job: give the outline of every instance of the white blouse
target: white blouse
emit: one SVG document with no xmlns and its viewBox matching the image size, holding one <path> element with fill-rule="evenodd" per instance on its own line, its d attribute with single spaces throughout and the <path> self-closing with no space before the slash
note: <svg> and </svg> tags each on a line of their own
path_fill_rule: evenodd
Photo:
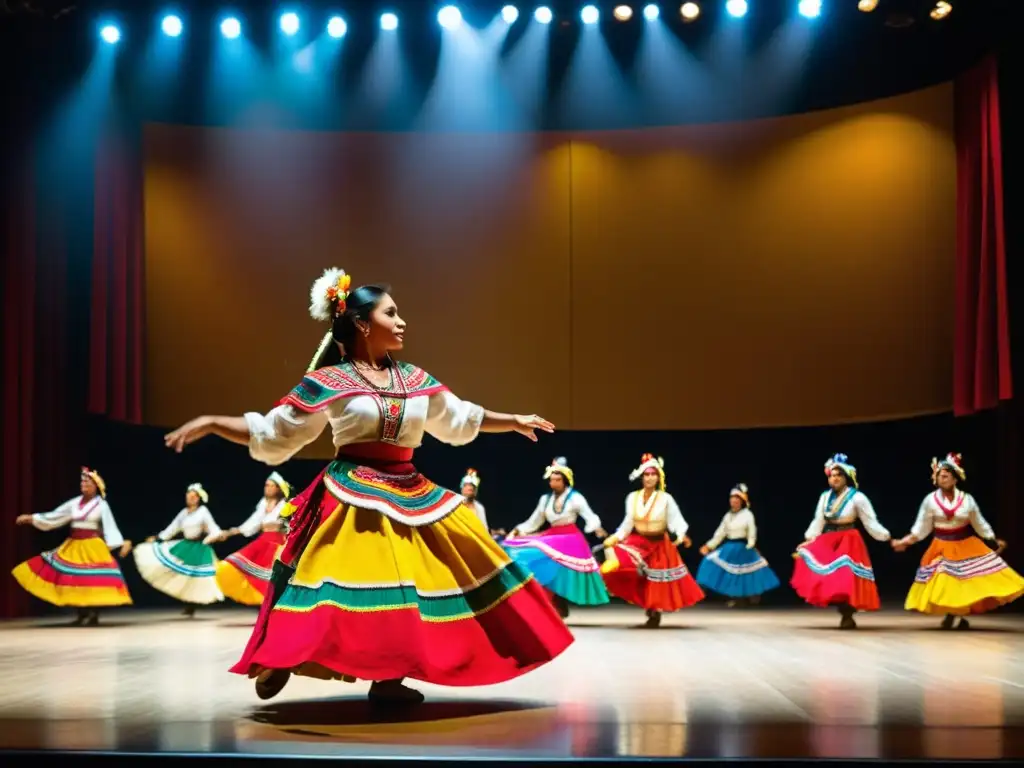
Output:
<svg viewBox="0 0 1024 768">
<path fill-rule="evenodd" d="M 481 522 L 486 530 L 490 530 L 488 524 L 485 507 L 477 500 L 475 499 L 471 501 L 467 501 L 467 506 L 474 512 Z"/>
<path fill-rule="evenodd" d="M 585 532 L 590 533 L 602 527 L 600 518 L 593 512 L 584 496 L 570 487 L 556 497 L 553 492 L 540 497 L 538 504 L 529 519 L 515 528 L 519 534 L 527 535 L 537 532 L 546 521 L 551 527 L 575 524 L 578 516 L 585 520 Z M 556 499 L 559 504 L 556 511 Z"/>
<path fill-rule="evenodd" d="M 888 541 L 891 537 L 889 532 L 878 520 L 872 505 L 867 496 L 861 492 L 848 487 L 846 493 L 852 494 L 852 498 L 844 497 L 838 501 L 833 510 L 827 510 L 830 491 L 824 492 L 819 499 L 814 518 L 805 533 L 805 540 L 813 540 L 823 532 L 826 523 L 834 525 L 849 525 L 860 519 L 865 531 L 873 538 L 879 541 Z"/>
<path fill-rule="evenodd" d="M 747 507 L 738 511 L 729 510 L 724 516 L 714 535 L 706 544 L 709 550 L 713 550 L 720 546 L 725 539 L 735 540 L 746 539 L 748 549 L 756 547 L 757 533 L 756 522 L 753 514 Z"/>
<path fill-rule="evenodd" d="M 688 526 L 673 496 L 663 491 L 654 492 L 645 502 L 643 498 L 643 491 L 633 491 L 626 498 L 624 519 L 614 535 L 620 542 L 633 531 L 646 535 L 657 535 L 669 530 L 676 539 L 682 539 L 688 531 Z"/>
<path fill-rule="evenodd" d="M 243 536 L 251 537 L 263 530 L 264 526 L 274 526 L 280 522 L 280 518 L 286 502 L 281 498 L 272 508 L 268 505 L 266 497 L 260 499 L 253 512 L 237 529 Z"/>
<path fill-rule="evenodd" d="M 381 417 L 376 398 L 370 394 L 332 400 L 323 410 L 310 413 L 303 412 L 288 404 L 278 406 L 265 415 L 253 412 L 244 414 L 250 433 L 249 451 L 252 458 L 270 465 L 280 465 L 317 438 L 327 425 L 331 425 L 333 445 L 338 449 L 348 444 L 379 442 L 382 430 Z M 485 410 L 480 406 L 460 399 L 446 390 L 429 395 L 409 397 L 405 402 L 405 408 L 396 444 L 408 448 L 420 447 L 425 432 L 445 443 L 456 446 L 468 444 L 478 436 Z"/>
<path fill-rule="evenodd" d="M 983 516 L 975 500 L 971 494 L 956 490 L 953 501 L 949 501 L 942 496 L 940 490 L 928 495 L 923 501 L 910 534 L 919 540 L 923 539 L 934 530 L 953 530 L 970 525 L 980 538 L 988 540 L 996 539 L 995 534 L 991 526 Z M 943 506 L 952 511 L 953 515 L 949 518 L 943 510 Z"/>
<path fill-rule="evenodd" d="M 196 540 L 206 534 L 207 540 L 221 533 L 221 529 L 217 524 L 208 508 L 203 505 L 191 512 L 187 507 L 182 509 L 165 529 L 158 534 L 157 538 L 164 542 L 180 535 L 189 540 Z"/>
<path fill-rule="evenodd" d="M 45 531 L 56 529 L 70 524 L 71 529 L 95 531 L 100 532 L 107 546 L 112 549 L 122 546 L 124 540 L 118 528 L 109 506 L 105 500 L 98 496 L 83 504 L 83 496 L 78 496 L 65 502 L 53 511 L 32 514 L 32 523 L 35 528 Z"/>
</svg>

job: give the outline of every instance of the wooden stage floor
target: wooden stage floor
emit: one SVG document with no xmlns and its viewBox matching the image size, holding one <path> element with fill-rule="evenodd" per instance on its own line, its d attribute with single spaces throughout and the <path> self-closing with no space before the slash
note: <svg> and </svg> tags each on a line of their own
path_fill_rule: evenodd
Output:
<svg viewBox="0 0 1024 768">
<path fill-rule="evenodd" d="M 380 718 L 364 704 L 366 686 L 294 678 L 273 702 L 258 701 L 251 682 L 226 672 L 246 642 L 255 611 L 214 608 L 191 620 L 173 614 L 111 609 L 101 627 L 81 630 L 45 621 L 0 624 L 0 748 L 296 756 L 576 759 L 638 757 L 1024 759 L 1024 616 L 1002 615 L 976 618 L 971 632 L 939 631 L 936 620 L 893 611 L 859 617 L 859 631 L 836 631 L 837 615 L 830 611 L 727 610 L 702 606 L 670 617 L 659 630 L 640 629 L 641 611 L 614 606 L 574 613 L 569 621 L 578 641 L 556 662 L 516 681 L 489 688 L 458 690 L 421 686 L 429 702 L 402 719 Z"/>
</svg>

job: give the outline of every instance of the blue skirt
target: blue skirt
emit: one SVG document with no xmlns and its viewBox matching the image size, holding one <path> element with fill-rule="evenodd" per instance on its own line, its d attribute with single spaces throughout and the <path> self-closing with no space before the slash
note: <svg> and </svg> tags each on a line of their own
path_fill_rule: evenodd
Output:
<svg viewBox="0 0 1024 768">
<path fill-rule="evenodd" d="M 696 581 L 704 588 L 732 598 L 755 597 L 780 586 L 780 582 L 765 560 L 756 549 L 748 549 L 745 540 L 729 540 L 717 549 L 705 556 L 697 572 Z"/>
</svg>

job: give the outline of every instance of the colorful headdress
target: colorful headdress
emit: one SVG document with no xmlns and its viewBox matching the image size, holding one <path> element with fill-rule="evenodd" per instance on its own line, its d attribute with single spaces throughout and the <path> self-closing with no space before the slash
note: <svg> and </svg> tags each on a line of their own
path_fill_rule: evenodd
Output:
<svg viewBox="0 0 1024 768">
<path fill-rule="evenodd" d="M 653 469 L 657 470 L 659 477 L 659 486 L 661 490 L 665 490 L 665 483 L 664 460 L 660 457 L 656 457 L 650 453 L 644 453 L 641 458 L 641 463 L 636 469 L 631 472 L 629 477 L 630 481 L 634 481 L 641 477 L 649 469 Z"/>
<path fill-rule="evenodd" d="M 951 472 L 961 481 L 966 481 L 966 473 L 962 466 L 962 455 L 958 453 L 949 453 L 944 460 L 940 461 L 936 458 L 931 460 L 932 478 L 933 484 L 937 485 L 939 470 L 946 469 Z"/>
<path fill-rule="evenodd" d="M 105 499 L 106 495 L 106 487 L 105 482 L 97 471 L 83 466 L 81 469 L 81 475 L 92 480 L 95 484 L 101 497 Z"/>
<path fill-rule="evenodd" d="M 730 491 L 730 496 L 737 496 L 743 500 L 748 509 L 750 505 L 748 486 L 743 483 L 739 483 Z"/>
<path fill-rule="evenodd" d="M 268 476 L 267 481 L 271 482 L 278 486 L 286 500 L 290 495 L 290 485 L 279 472 L 275 471 Z"/>
<path fill-rule="evenodd" d="M 472 468 L 468 468 L 463 478 L 462 478 L 460 486 L 463 486 L 467 484 L 472 484 L 475 488 L 479 488 L 480 484 L 480 477 L 477 471 Z"/>
<path fill-rule="evenodd" d="M 313 319 L 323 322 L 333 323 L 334 319 L 345 312 L 351 285 L 351 277 L 340 268 L 329 268 L 313 283 L 310 293 L 310 314 Z M 329 344 L 333 343 L 332 330 L 328 330 L 321 342 L 307 370 L 314 370 L 318 361 Z"/>
<path fill-rule="evenodd" d="M 847 455 L 842 453 L 837 453 L 825 463 L 824 469 L 826 476 L 829 476 L 834 468 L 839 468 L 845 473 L 852 483 L 855 488 L 859 488 L 857 477 L 857 472 L 856 467 L 849 463 Z"/>
<path fill-rule="evenodd" d="M 201 483 L 192 483 L 187 488 L 187 492 L 195 492 L 204 504 L 208 503 L 209 499 L 209 494 L 203 487 Z"/>
<path fill-rule="evenodd" d="M 552 462 L 545 470 L 543 479 L 548 480 L 554 474 L 561 474 L 566 480 L 569 486 L 574 486 L 574 477 L 572 469 L 569 466 L 565 457 L 556 457 Z"/>
</svg>

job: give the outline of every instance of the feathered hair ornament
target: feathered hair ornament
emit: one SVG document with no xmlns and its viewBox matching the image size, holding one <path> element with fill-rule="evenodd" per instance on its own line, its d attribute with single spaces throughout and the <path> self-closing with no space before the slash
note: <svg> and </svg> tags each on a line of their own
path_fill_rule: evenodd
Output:
<svg viewBox="0 0 1024 768">
<path fill-rule="evenodd" d="M 660 457 L 656 457 L 651 453 L 644 453 L 641 458 L 641 463 L 636 469 L 631 472 L 629 478 L 631 482 L 641 477 L 647 469 L 653 469 L 657 471 L 659 476 L 659 485 L 662 491 L 665 489 L 665 483 L 664 460 Z"/>
<path fill-rule="evenodd" d="M 961 482 L 966 481 L 966 473 L 962 466 L 963 458 L 961 454 L 957 453 L 949 453 L 944 460 L 940 461 L 933 457 L 931 464 L 932 476 L 933 484 L 938 485 L 938 474 L 942 469 L 946 469 L 953 473 Z"/>
<path fill-rule="evenodd" d="M 328 268 L 312 285 L 310 293 L 310 304 L 309 311 L 313 319 L 324 322 L 333 322 L 334 318 L 344 313 L 351 284 L 351 277 L 339 268 Z"/>
<path fill-rule="evenodd" d="M 749 492 L 748 486 L 744 483 L 739 483 L 734 486 L 729 496 L 735 496 L 743 500 L 743 501 L 748 509 L 750 507 Z"/>
</svg>

